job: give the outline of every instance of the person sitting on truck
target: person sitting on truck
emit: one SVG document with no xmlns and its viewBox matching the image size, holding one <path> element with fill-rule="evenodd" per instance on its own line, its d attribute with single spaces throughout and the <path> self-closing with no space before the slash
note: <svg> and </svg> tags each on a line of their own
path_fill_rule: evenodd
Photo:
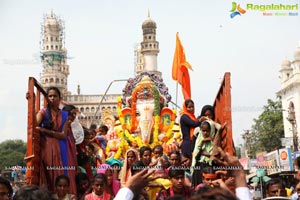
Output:
<svg viewBox="0 0 300 200">
<path fill-rule="evenodd" d="M 107 143 L 108 141 L 106 137 L 108 131 L 108 127 L 106 125 L 102 125 L 99 127 L 99 131 L 95 137 L 91 140 L 89 141 L 92 142 L 96 142 L 102 149 L 104 152 L 106 149 Z"/>
<path fill-rule="evenodd" d="M 214 158 L 220 156 L 215 152 L 218 152 L 217 147 L 220 146 L 221 146 L 221 141 L 220 132 L 222 132 L 222 126 L 218 123 L 215 120 L 216 117 L 215 116 L 214 107 L 210 105 L 206 105 L 202 107 L 202 108 L 200 116 L 197 118 L 202 122 L 206 120 L 207 120 L 213 123 L 215 127 L 215 133 L 213 137 L 212 136 L 213 146 L 214 144 L 213 149 L 210 158 L 212 160 L 214 160 Z M 193 144 L 195 145 L 196 140 L 198 136 L 201 131 L 200 127 L 196 127 L 194 131 Z M 225 127 L 226 123 L 225 121 L 225 125 L 224 123 L 223 128 Z"/>
<path fill-rule="evenodd" d="M 212 166 L 212 161 L 210 158 L 214 146 L 213 141 L 214 136 L 215 132 L 215 127 L 213 123 L 209 120 L 208 120 L 201 122 L 201 131 L 198 136 L 196 141 L 194 150 L 193 154 L 194 156 L 192 162 L 191 175 L 192 173 L 192 180 L 193 186 L 195 186 L 202 182 L 202 169 L 208 166 Z"/>
<path fill-rule="evenodd" d="M 39 180 L 40 186 L 44 186 L 48 188 L 48 190 L 53 192 L 55 187 L 55 178 L 60 175 L 63 174 L 67 175 L 68 171 L 67 169 L 68 165 L 67 144 L 67 135 L 70 125 L 74 119 L 74 117 L 68 115 L 69 112 L 63 111 L 59 108 L 61 100 L 62 99 L 60 90 L 56 87 L 49 87 L 47 90 L 47 97 L 48 103 L 46 108 L 39 111 L 36 116 L 36 130 L 40 131 L 41 137 L 41 146 L 40 144 L 41 150 L 40 175 L 39 174 L 40 182 Z"/>
<path fill-rule="evenodd" d="M 199 126 L 200 126 L 200 121 L 195 117 L 194 112 L 194 102 L 190 99 L 186 99 L 183 105 L 183 109 L 182 114 L 180 120 L 180 126 L 182 134 L 183 140 L 181 148 L 181 152 L 185 154 L 192 155 L 193 149 L 192 141 L 193 139 L 194 129 Z"/>
<path fill-rule="evenodd" d="M 216 122 L 215 121 L 215 114 L 213 106 L 209 105 L 206 105 L 202 107 L 200 116 L 198 117 L 196 118 L 198 118 L 200 122 L 202 122 L 206 120 L 210 120 L 213 121 L 216 128 L 216 132 L 217 131 L 221 128 L 221 125 Z M 194 135 L 196 139 L 197 137 L 197 135 L 200 131 L 200 127 L 196 127 L 198 128 L 195 128 L 195 130 Z"/>
<path fill-rule="evenodd" d="M 70 191 L 72 194 L 76 194 L 76 190 L 75 177 L 77 173 L 77 169 L 75 168 L 78 168 L 77 158 L 76 153 L 77 155 L 75 140 L 75 138 L 74 138 L 71 126 L 70 126 L 67 133 L 67 149 L 68 167 L 69 165 L 67 176 L 69 177 L 70 181 Z M 73 121 L 74 121 L 77 115 L 77 108 L 73 105 L 67 105 L 63 107 L 63 111 L 67 111 L 68 113 L 69 118 Z"/>
</svg>

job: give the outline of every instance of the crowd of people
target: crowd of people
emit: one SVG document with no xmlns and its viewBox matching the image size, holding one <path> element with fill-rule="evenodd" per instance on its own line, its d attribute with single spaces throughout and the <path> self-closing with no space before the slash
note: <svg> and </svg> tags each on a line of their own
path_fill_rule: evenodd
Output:
<svg viewBox="0 0 300 200">
<path fill-rule="evenodd" d="M 208 105 L 204 106 L 199 117 L 194 116 L 195 109 L 193 100 L 185 100 L 180 119 L 180 127 L 182 135 L 182 140 L 178 145 L 178 149 L 173 151 L 166 155 L 162 146 L 158 145 L 152 149 L 148 146 L 137 147 L 133 146 L 119 159 L 107 156 L 105 150 L 109 139 L 107 135 L 108 128 L 104 124 L 99 127 L 93 126 L 89 129 L 84 128 L 84 139 L 81 143 L 76 145 L 72 131 L 71 124 L 76 117 L 77 111 L 76 107 L 69 105 L 60 110 L 61 93 L 57 87 L 50 87 L 47 91 L 48 104 L 46 108 L 37 112 L 36 123 L 41 136 L 41 155 L 42 159 L 40 166 L 39 186 L 24 186 L 14 193 L 8 181 L 0 177 L 0 199 L 25 199 L 89 200 L 130 199 L 222 199 L 252 199 L 246 180 L 244 171 L 237 158 L 223 151 L 219 146 L 221 140 L 219 134 L 222 129 L 221 125 L 215 122 L 215 114 L 212 106 Z M 278 187 L 275 193 L 267 192 L 267 196 L 284 195 Z"/>
</svg>

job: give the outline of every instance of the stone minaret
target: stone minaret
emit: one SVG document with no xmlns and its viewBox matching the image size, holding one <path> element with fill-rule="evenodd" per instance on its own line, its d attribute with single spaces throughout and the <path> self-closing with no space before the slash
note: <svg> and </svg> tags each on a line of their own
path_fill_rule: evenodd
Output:
<svg viewBox="0 0 300 200">
<path fill-rule="evenodd" d="M 291 63 L 287 58 L 282 61 L 280 73 L 281 73 L 280 77 L 282 82 L 283 83 L 289 80 L 290 78 L 293 74 L 293 70 L 291 66 Z"/>
<path fill-rule="evenodd" d="M 64 97 L 70 93 L 67 89 L 67 80 L 69 73 L 69 67 L 67 64 L 67 51 L 64 47 L 64 27 L 62 19 L 61 21 L 51 10 L 51 14 L 45 16 L 44 21 L 42 25 L 41 54 L 41 58 L 43 66 L 43 70 L 41 74 L 41 81 L 40 79 L 42 85 L 45 90 L 51 86 L 55 86 L 59 88 L 63 96 Z"/>
<path fill-rule="evenodd" d="M 142 55 L 138 55 L 139 59 L 141 59 L 140 56 L 142 56 L 142 60 L 139 60 L 138 63 L 139 64 L 139 62 L 142 62 L 142 67 L 141 65 L 136 65 L 139 66 L 136 70 L 137 74 L 138 73 L 142 71 L 156 72 L 157 70 L 157 56 L 159 52 L 159 44 L 156 40 L 156 23 L 150 18 L 150 14 L 148 11 L 148 18 L 144 21 L 142 25 L 143 35 L 143 40 L 141 43 L 141 47 L 140 51 L 137 52 L 141 54 Z"/>
</svg>

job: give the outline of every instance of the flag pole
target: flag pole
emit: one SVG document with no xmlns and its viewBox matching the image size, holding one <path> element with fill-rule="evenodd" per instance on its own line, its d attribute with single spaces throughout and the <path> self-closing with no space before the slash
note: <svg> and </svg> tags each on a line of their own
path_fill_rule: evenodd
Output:
<svg viewBox="0 0 300 200">
<path fill-rule="evenodd" d="M 176 81 L 176 112 L 177 114 L 177 109 L 178 101 L 177 103 L 178 97 L 178 81 Z"/>
</svg>

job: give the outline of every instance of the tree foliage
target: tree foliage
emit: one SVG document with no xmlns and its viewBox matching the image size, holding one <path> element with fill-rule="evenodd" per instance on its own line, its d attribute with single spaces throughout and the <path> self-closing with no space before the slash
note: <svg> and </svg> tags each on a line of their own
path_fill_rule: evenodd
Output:
<svg viewBox="0 0 300 200">
<path fill-rule="evenodd" d="M 25 161 L 24 159 L 26 151 L 26 144 L 24 141 L 20 140 L 7 140 L 1 143 L 0 144 L 0 169 L 6 169 L 12 166 L 16 166 L 17 165 L 21 166 L 25 166 Z"/>
<path fill-rule="evenodd" d="M 281 148 L 281 142 L 280 138 L 284 138 L 284 131 L 283 120 L 281 100 L 278 98 L 276 102 L 268 98 L 267 105 L 263 106 L 263 111 L 256 120 L 254 118 L 254 124 L 249 132 L 242 135 L 243 139 L 245 140 L 246 146 L 251 156 L 251 157 L 255 157 L 256 153 L 264 151 L 269 152 Z"/>
</svg>

